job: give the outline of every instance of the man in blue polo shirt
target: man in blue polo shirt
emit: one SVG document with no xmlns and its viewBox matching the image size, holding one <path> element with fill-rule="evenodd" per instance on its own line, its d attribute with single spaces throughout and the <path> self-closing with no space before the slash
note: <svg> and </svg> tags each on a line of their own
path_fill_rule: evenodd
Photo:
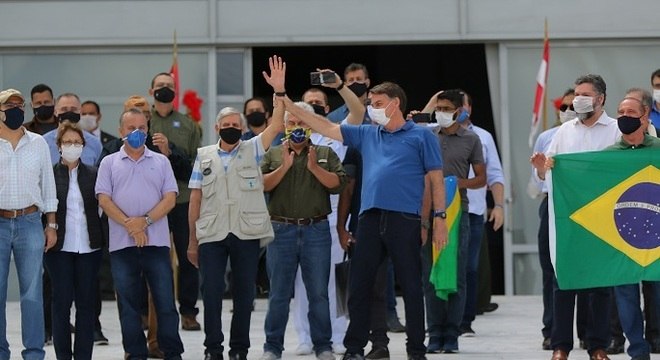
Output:
<svg viewBox="0 0 660 360">
<path fill-rule="evenodd" d="M 275 95 L 284 97 L 286 109 L 322 135 L 341 141 L 346 145 L 356 147 L 363 157 L 363 188 L 370 190 L 362 192 L 361 215 L 357 233 L 357 242 L 354 246 L 350 276 L 349 325 L 344 342 L 346 349 L 345 360 L 363 359 L 364 347 L 368 340 L 371 290 L 378 267 L 389 255 L 393 261 L 395 272 L 401 283 L 405 305 L 408 360 L 426 359 L 423 295 L 421 281 L 421 224 L 420 217 L 425 176 L 431 181 L 436 231 L 433 235 L 433 241 L 440 247 L 446 246 L 447 236 L 444 189 L 441 154 L 438 141 L 430 131 L 405 120 L 406 97 L 404 91 L 396 83 L 386 82 L 371 88 L 369 95 L 371 103 L 368 108 L 369 116 L 377 126 L 367 125 L 355 126 L 334 124 L 322 117 L 299 109 L 281 92 Z"/>
</svg>

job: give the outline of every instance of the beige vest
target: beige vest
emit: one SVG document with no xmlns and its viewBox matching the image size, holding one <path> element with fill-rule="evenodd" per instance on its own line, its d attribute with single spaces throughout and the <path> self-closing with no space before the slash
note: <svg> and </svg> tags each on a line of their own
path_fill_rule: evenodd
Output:
<svg viewBox="0 0 660 360">
<path fill-rule="evenodd" d="M 199 219 L 196 222 L 196 233 L 199 244 L 224 240 L 230 232 L 242 240 L 249 240 L 260 239 L 260 245 L 264 246 L 273 240 L 274 235 L 263 191 L 263 176 L 259 166 L 255 159 L 255 146 L 253 141 L 242 141 L 238 146 L 238 151 L 233 155 L 226 172 L 218 152 L 218 144 L 198 148 L 198 155 L 202 177 L 202 195 Z"/>
</svg>

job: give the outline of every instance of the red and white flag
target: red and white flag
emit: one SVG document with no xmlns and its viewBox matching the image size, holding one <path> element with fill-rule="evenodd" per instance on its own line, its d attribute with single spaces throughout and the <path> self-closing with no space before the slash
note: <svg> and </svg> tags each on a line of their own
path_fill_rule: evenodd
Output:
<svg viewBox="0 0 660 360">
<path fill-rule="evenodd" d="M 542 111 L 545 119 L 545 105 L 547 77 L 549 62 L 549 43 L 547 27 L 547 19 L 545 25 L 543 51 L 543 55 L 540 67 L 536 79 L 536 91 L 535 95 L 529 140 L 529 145 L 531 149 L 534 144 L 535 137 L 538 132 L 541 125 L 541 115 Z"/>
<path fill-rule="evenodd" d="M 177 54 L 178 56 L 178 51 L 176 35 L 176 30 L 174 31 L 173 54 L 173 62 L 170 69 L 170 73 L 174 79 L 175 89 L 175 97 L 173 101 L 173 105 L 174 109 L 178 111 L 180 103 L 179 92 L 180 81 L 179 76 L 178 63 Z"/>
</svg>

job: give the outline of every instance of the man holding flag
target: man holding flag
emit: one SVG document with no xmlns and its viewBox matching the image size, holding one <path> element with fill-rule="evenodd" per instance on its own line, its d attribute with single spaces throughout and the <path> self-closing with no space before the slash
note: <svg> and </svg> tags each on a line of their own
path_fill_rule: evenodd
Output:
<svg viewBox="0 0 660 360">
<path fill-rule="evenodd" d="M 616 303 L 622 328 L 630 343 L 627 351 L 633 360 L 650 360 L 650 344 L 644 338 L 644 318 L 640 306 L 640 299 L 639 282 L 630 284 L 615 286 Z M 649 124 L 647 113 L 642 102 L 636 98 L 626 97 L 620 103 L 618 109 L 618 127 L 622 133 L 621 140 L 606 149 L 613 150 L 633 150 L 647 148 L 660 148 L 660 139 L 644 133 Z M 652 306 L 660 310 L 660 281 L 651 281 L 654 303 L 646 306 Z"/>
<path fill-rule="evenodd" d="M 620 135 L 616 120 L 609 117 L 603 109 L 606 97 L 606 84 L 600 75 L 589 74 L 579 77 L 575 82 L 575 97 L 572 103 L 578 118 L 566 122 L 557 131 L 546 153 L 534 153 L 530 160 L 535 169 L 535 174 L 541 180 L 545 180 L 547 171 L 554 166 L 553 156 L 564 153 L 573 153 L 597 150 L 601 150 L 617 141 Z M 575 303 L 576 290 L 563 290 L 556 286 L 554 294 L 554 315 L 551 339 L 551 347 L 553 351 L 552 360 L 566 360 L 573 347 L 573 319 Z M 600 360 L 609 359 L 605 351 L 609 341 L 609 331 L 608 320 L 610 296 L 609 288 L 600 287 L 580 290 L 589 294 L 591 312 L 587 329 L 588 339 L 588 351 L 592 360 Z M 580 239 L 559 239 L 560 241 L 573 242 Z"/>
</svg>

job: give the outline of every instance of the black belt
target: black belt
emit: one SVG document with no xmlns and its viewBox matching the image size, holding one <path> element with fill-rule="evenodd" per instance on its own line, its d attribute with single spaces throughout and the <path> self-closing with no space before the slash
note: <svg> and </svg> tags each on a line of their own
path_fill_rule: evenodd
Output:
<svg viewBox="0 0 660 360">
<path fill-rule="evenodd" d="M 36 205 L 31 205 L 31 206 L 21 209 L 8 210 L 0 209 L 0 217 L 5 218 L 11 219 L 16 218 L 19 216 L 27 215 L 35 212 L 39 209 Z"/>
<path fill-rule="evenodd" d="M 318 216 L 309 218 L 292 218 L 277 216 L 272 215 L 271 218 L 272 221 L 296 225 L 308 225 L 320 222 L 321 221 L 327 220 L 327 215 Z"/>
</svg>

